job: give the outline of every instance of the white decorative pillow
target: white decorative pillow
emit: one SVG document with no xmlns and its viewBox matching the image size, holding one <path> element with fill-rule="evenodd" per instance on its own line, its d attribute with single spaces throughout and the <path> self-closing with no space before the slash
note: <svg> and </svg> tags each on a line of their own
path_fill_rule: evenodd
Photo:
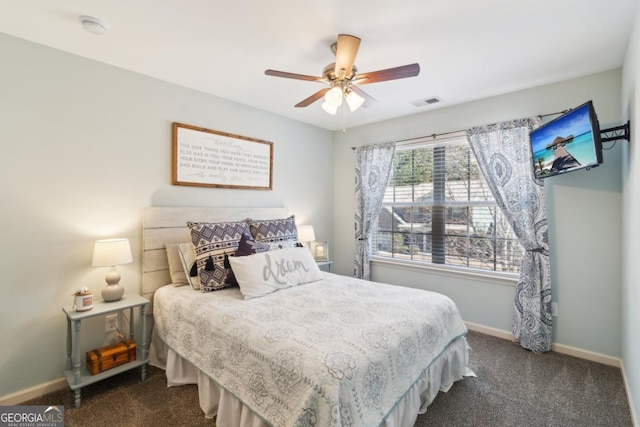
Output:
<svg viewBox="0 0 640 427">
<path fill-rule="evenodd" d="M 275 251 L 271 251 L 240 257 L 229 257 L 229 262 L 245 299 L 259 297 L 286 288 L 306 283 L 317 281 L 323 278 L 318 266 L 307 248 L 292 247 Z"/>
<path fill-rule="evenodd" d="M 192 288 L 196 290 L 200 290 L 200 282 L 197 270 L 197 268 L 194 247 L 192 243 L 183 243 L 178 245 L 178 252 L 180 257 L 181 265 L 185 275 L 186 281 L 190 284 Z"/>
<path fill-rule="evenodd" d="M 183 267 L 178 250 L 179 243 L 166 243 L 165 245 L 168 262 L 171 281 L 175 286 L 183 286 L 188 284 L 188 280 Z"/>
</svg>

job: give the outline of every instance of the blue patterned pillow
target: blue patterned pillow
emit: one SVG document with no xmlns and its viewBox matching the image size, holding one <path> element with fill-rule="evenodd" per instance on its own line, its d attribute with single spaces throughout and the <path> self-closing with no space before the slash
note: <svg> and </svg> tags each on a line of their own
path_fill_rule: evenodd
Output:
<svg viewBox="0 0 640 427">
<path fill-rule="evenodd" d="M 292 215 L 287 218 L 270 220 L 259 220 L 247 219 L 251 235 L 256 241 L 268 244 L 271 250 L 276 249 L 291 247 L 295 246 L 298 241 L 297 236 L 297 229 L 295 221 L 295 215 Z"/>
<path fill-rule="evenodd" d="M 243 221 L 237 222 L 203 223 L 187 222 L 195 250 L 196 263 L 202 292 L 209 292 L 218 290 L 237 284 L 228 263 L 227 257 L 234 255 L 238 248 L 242 236 L 249 232 L 247 223 Z"/>
</svg>

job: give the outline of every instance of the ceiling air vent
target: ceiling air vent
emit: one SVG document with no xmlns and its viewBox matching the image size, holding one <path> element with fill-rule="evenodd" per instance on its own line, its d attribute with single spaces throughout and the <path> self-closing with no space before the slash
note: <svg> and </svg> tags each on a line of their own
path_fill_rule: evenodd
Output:
<svg viewBox="0 0 640 427">
<path fill-rule="evenodd" d="M 418 100 L 417 100 L 410 103 L 417 107 L 421 107 L 435 104 L 441 102 L 441 99 L 438 97 L 430 97 Z"/>
</svg>

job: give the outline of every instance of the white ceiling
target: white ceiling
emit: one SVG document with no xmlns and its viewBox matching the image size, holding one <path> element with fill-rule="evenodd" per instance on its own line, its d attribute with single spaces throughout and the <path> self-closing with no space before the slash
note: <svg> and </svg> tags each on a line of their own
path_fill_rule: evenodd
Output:
<svg viewBox="0 0 640 427">
<path fill-rule="evenodd" d="M 355 62 L 361 73 L 418 62 L 422 68 L 418 77 L 366 85 L 361 88 L 379 101 L 370 108 L 346 113 L 346 126 L 351 127 L 410 114 L 621 67 L 634 19 L 637 0 L 397 0 L 393 2 L 378 0 L 240 0 L 236 1 L 196 0 L 0 0 L 0 32 L 235 101 L 330 130 L 342 129 L 342 117 L 326 115 L 317 102 L 306 108 L 294 108 L 295 104 L 323 87 L 322 83 L 264 76 L 267 68 L 320 77 L 323 67 L 334 61 L 329 46 L 341 32 L 363 39 Z M 108 23 L 109 31 L 100 37 L 84 31 L 79 22 L 79 15 L 95 15 Z M 410 102 L 433 96 L 439 96 L 443 102 L 434 106 L 417 108 Z"/>
</svg>

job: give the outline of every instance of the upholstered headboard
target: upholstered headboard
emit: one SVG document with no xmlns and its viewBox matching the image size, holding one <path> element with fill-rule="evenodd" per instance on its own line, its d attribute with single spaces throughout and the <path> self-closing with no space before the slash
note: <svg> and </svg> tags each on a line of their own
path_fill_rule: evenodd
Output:
<svg viewBox="0 0 640 427">
<path fill-rule="evenodd" d="M 237 208 L 221 207 L 145 207 L 143 214 L 143 248 L 142 271 L 142 295 L 152 301 L 154 293 L 157 289 L 171 282 L 165 247 L 165 243 L 191 242 L 189 231 L 186 225 L 187 221 L 196 222 L 208 222 L 239 221 L 247 218 L 258 219 L 271 219 L 284 218 L 288 216 L 288 208 L 278 207 L 241 207 Z"/>
</svg>

